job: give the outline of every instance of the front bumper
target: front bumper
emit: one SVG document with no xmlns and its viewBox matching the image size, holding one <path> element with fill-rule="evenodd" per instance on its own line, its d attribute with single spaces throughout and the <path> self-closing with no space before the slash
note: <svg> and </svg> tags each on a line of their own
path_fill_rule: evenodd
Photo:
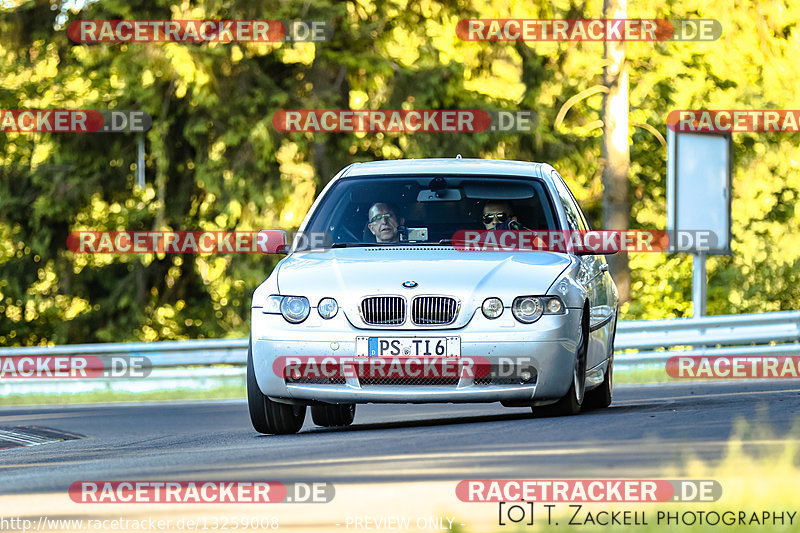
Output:
<svg viewBox="0 0 800 533">
<path fill-rule="evenodd" d="M 571 382 L 580 333 L 581 309 L 568 309 L 565 315 L 545 315 L 533 324 L 520 324 L 507 312 L 497 319 L 489 320 L 477 311 L 466 326 L 456 329 L 356 329 L 340 311 L 332 320 L 323 320 L 314 311 L 302 324 L 288 324 L 281 315 L 264 314 L 259 307 L 252 310 L 252 352 L 256 379 L 263 394 L 277 401 L 317 401 L 331 403 L 475 403 L 500 401 L 517 402 L 554 400 L 566 395 Z M 357 336 L 386 337 L 411 336 L 459 336 L 461 341 L 461 356 L 487 359 L 493 365 L 512 358 L 521 358 L 536 371 L 535 384 L 476 384 L 472 377 L 462 377 L 450 385 L 415 384 L 363 385 L 357 377 L 349 377 L 341 384 L 288 383 L 273 367 L 278 357 L 351 357 L 355 355 Z"/>
</svg>

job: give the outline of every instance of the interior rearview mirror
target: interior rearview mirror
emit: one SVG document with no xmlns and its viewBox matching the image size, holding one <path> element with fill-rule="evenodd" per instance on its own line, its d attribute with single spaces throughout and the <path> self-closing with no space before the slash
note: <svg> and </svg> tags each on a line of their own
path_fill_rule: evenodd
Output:
<svg viewBox="0 0 800 533">
<path fill-rule="evenodd" d="M 418 195 L 417 200 L 419 202 L 453 201 L 458 201 L 462 198 L 460 190 L 456 189 L 442 189 L 438 190 L 421 190 Z"/>
</svg>

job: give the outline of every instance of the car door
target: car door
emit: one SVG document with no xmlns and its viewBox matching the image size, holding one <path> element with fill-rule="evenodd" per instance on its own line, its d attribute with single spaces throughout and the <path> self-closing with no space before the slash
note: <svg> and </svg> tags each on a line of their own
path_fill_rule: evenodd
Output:
<svg viewBox="0 0 800 533">
<path fill-rule="evenodd" d="M 609 298 L 612 293 L 610 285 L 611 281 L 608 272 L 608 265 L 603 255 L 583 255 L 578 257 L 580 264 L 578 280 L 586 288 L 590 311 L 589 323 L 590 327 L 590 337 L 587 358 L 587 369 L 591 369 L 600 364 L 607 358 L 611 326 L 610 317 L 615 313 Z M 553 170 L 553 177 L 560 202 L 564 209 L 569 227 L 571 231 L 585 232 L 591 230 L 579 206 L 560 175 Z"/>
</svg>

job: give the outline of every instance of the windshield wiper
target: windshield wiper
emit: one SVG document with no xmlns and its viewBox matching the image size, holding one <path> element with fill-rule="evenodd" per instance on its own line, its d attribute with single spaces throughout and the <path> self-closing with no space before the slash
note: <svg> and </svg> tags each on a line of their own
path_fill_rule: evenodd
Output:
<svg viewBox="0 0 800 533">
<path fill-rule="evenodd" d="M 377 245 L 376 243 L 356 243 L 340 242 L 338 243 L 333 243 L 329 248 L 336 248 L 357 247 L 369 247 Z"/>
<path fill-rule="evenodd" d="M 401 246 L 411 244 L 404 242 L 383 242 L 377 243 L 335 243 L 330 246 L 330 248 L 344 248 L 351 247 L 355 248 L 360 247 L 382 247 Z"/>
<path fill-rule="evenodd" d="M 345 242 L 335 243 L 330 246 L 330 248 L 365 247 L 381 247 L 404 246 L 435 246 L 452 245 L 452 240 L 448 239 L 443 239 L 437 242 L 397 242 L 363 243 L 349 243 Z"/>
<path fill-rule="evenodd" d="M 452 240 L 450 239 L 443 239 L 437 242 L 424 242 L 412 243 L 414 244 L 422 246 L 441 246 L 452 245 Z"/>
</svg>

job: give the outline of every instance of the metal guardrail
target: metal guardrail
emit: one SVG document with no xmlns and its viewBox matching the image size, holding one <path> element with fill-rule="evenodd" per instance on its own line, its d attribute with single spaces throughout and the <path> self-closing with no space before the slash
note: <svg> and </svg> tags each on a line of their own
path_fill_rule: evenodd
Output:
<svg viewBox="0 0 800 533">
<path fill-rule="evenodd" d="M 786 311 L 773 313 L 713 316 L 694 319 L 653 320 L 641 321 L 621 321 L 618 326 L 618 346 L 622 349 L 638 349 L 702 344 L 707 345 L 718 345 L 756 344 L 774 342 L 792 342 L 800 339 L 800 311 Z"/>
<path fill-rule="evenodd" d="M 66 345 L 43 347 L 0 348 L 0 357 L 19 356 L 67 356 L 76 355 L 109 356 L 113 355 L 136 356 L 146 356 L 154 366 L 172 367 L 177 366 L 227 364 L 246 364 L 247 337 L 240 339 L 222 339 L 146 342 L 106 343 Z"/>
<path fill-rule="evenodd" d="M 800 355 L 800 310 L 770 313 L 713 316 L 696 319 L 678 319 L 635 321 L 622 321 L 617 325 L 615 367 L 621 370 L 641 365 L 663 365 L 669 357 L 677 355 L 717 355 L 721 356 L 762 355 Z M 146 356 L 154 367 L 153 373 L 145 381 L 160 381 L 163 388 L 188 386 L 192 380 L 213 384 L 215 375 L 220 377 L 219 383 L 230 382 L 231 377 L 244 376 L 248 338 L 230 339 L 174 341 L 146 343 L 122 343 L 67 345 L 48 347 L 0 348 L 0 357 L 76 355 L 113 356 Z M 33 387 L 35 383 L 55 385 L 56 381 L 75 381 L 48 379 L 0 380 L 0 396 Z M 121 379 L 107 379 L 101 388 L 111 389 L 111 382 L 132 381 Z M 235 368 L 213 368 L 214 365 L 231 365 Z M 206 368 L 184 368 L 191 366 L 201 366 Z"/>
<path fill-rule="evenodd" d="M 638 350 L 632 353 L 617 353 L 614 361 L 622 366 L 642 364 L 664 364 L 669 357 L 677 355 L 695 356 L 700 355 L 733 356 L 800 355 L 800 311 L 783 311 L 770 313 L 714 316 L 692 319 L 651 320 L 643 321 L 621 321 L 618 325 L 615 347 L 617 351 Z"/>
</svg>

